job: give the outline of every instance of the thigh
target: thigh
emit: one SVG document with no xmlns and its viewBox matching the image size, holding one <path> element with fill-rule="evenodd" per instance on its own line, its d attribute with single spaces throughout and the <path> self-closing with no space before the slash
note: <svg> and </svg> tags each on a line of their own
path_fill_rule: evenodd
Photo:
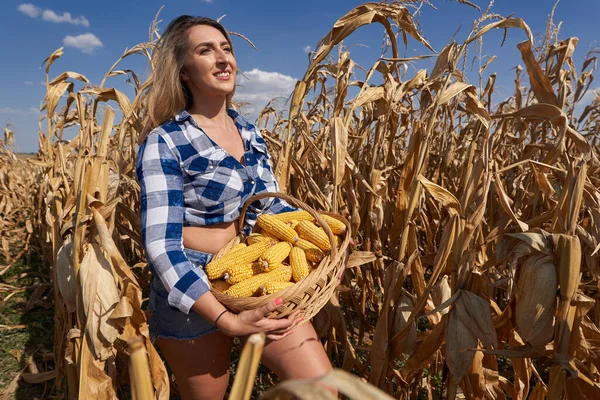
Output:
<svg viewBox="0 0 600 400">
<path fill-rule="evenodd" d="M 263 364 L 276 373 L 281 380 L 290 379 L 304 379 L 317 377 L 326 373 L 332 369 L 331 363 L 327 356 L 321 343 L 318 339 L 317 335 L 310 321 L 294 328 L 294 333 L 278 341 L 267 341 L 264 347 L 262 359 Z"/>
<path fill-rule="evenodd" d="M 205 400 L 222 399 L 226 391 L 229 378 L 229 370 L 232 339 L 217 331 L 192 340 L 179 340 L 167 338 L 158 338 L 157 344 L 174 374 L 183 400 Z"/>
</svg>

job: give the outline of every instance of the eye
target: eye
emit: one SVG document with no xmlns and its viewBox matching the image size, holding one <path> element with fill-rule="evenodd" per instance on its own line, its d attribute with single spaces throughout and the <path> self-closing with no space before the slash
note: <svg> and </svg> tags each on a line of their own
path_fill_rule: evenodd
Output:
<svg viewBox="0 0 600 400">
<path fill-rule="evenodd" d="M 229 53 L 231 52 L 231 48 L 228 46 L 226 47 L 224 47 L 223 50 Z"/>
<path fill-rule="evenodd" d="M 202 55 L 205 54 L 206 54 L 211 50 L 207 48 L 204 48 L 200 50 L 199 51 L 198 53 Z"/>
</svg>

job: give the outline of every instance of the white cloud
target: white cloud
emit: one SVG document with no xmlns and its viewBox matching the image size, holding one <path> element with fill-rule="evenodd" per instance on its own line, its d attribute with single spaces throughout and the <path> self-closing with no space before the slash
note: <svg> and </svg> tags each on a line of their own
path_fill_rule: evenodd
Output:
<svg viewBox="0 0 600 400">
<path fill-rule="evenodd" d="M 293 77 L 276 72 L 269 72 L 256 69 L 242 72 L 247 78 L 238 73 L 236 92 L 234 97 L 234 101 L 239 102 L 246 102 L 251 104 L 244 107 L 244 109 L 248 114 L 249 119 L 257 118 L 259 113 L 269 101 L 276 97 L 289 97 L 293 91 L 297 80 Z"/>
<path fill-rule="evenodd" d="M 65 12 L 61 15 L 56 14 L 53 10 L 45 10 L 42 15 L 42 18 L 47 21 L 58 23 L 62 23 L 64 22 L 69 23 L 75 25 L 81 25 L 89 28 L 89 21 L 83 16 L 73 18 L 69 12 Z"/>
<path fill-rule="evenodd" d="M 41 15 L 43 20 L 56 23 L 67 23 L 75 25 L 81 25 L 85 27 L 89 27 L 89 20 L 83 16 L 73 18 L 70 12 L 63 12 L 62 15 L 58 14 L 54 11 L 49 9 L 44 10 L 30 3 L 23 3 L 18 6 L 17 10 L 21 12 L 32 18 L 36 18 Z"/>
<path fill-rule="evenodd" d="M 583 106 L 591 104 L 591 103 L 595 97 L 595 92 L 596 92 L 600 93 L 600 87 L 596 87 L 598 88 L 589 88 L 588 90 L 578 103 L 582 105 L 584 105 Z"/>
<path fill-rule="evenodd" d="M 304 52 L 308 54 L 309 53 L 312 51 L 312 47 L 309 45 L 308 45 L 304 47 L 303 50 Z"/>
<path fill-rule="evenodd" d="M 63 40 L 63 45 L 76 48 L 87 54 L 91 54 L 96 48 L 103 46 L 102 42 L 93 34 L 88 32 L 77 36 L 66 36 Z"/>
<path fill-rule="evenodd" d="M 39 110 L 33 107 L 31 107 L 28 109 L 21 109 L 9 107 L 0 107 L 0 114 L 10 114 L 22 116 L 25 115 L 32 115 L 39 114 Z"/>
<path fill-rule="evenodd" d="M 33 82 L 31 81 L 25 81 L 25 83 L 24 81 L 25 85 L 33 85 Z"/>
<path fill-rule="evenodd" d="M 29 3 L 24 3 L 19 5 L 17 9 L 24 14 L 32 18 L 37 18 L 41 13 L 42 11 L 43 10 Z"/>
<path fill-rule="evenodd" d="M 598 93 L 600 96 L 600 87 L 593 88 L 591 86 L 575 107 L 574 112 L 574 114 L 578 116 L 581 115 L 584 110 L 586 106 L 591 104 L 595 97 L 595 93 Z"/>
</svg>

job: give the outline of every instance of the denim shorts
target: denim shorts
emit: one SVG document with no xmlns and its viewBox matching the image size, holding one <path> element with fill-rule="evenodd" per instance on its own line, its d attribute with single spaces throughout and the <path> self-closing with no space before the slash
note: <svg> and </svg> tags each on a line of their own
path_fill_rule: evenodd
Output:
<svg viewBox="0 0 600 400">
<path fill-rule="evenodd" d="M 168 304 L 168 292 L 160 280 L 155 278 L 152 283 L 150 292 L 148 310 L 152 311 L 152 315 L 148 320 L 151 341 L 155 341 L 158 337 L 182 340 L 191 340 L 213 332 L 217 331 L 217 328 L 203 318 L 193 310 L 186 314 Z M 213 254 L 206 253 L 190 249 L 184 248 L 184 252 L 189 260 L 196 265 L 196 268 L 203 269 L 206 264 L 212 259 Z"/>
</svg>

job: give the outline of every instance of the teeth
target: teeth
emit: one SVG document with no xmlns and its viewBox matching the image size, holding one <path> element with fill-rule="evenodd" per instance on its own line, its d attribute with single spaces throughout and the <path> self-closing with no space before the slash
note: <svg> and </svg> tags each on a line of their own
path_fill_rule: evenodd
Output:
<svg viewBox="0 0 600 400">
<path fill-rule="evenodd" d="M 224 73 L 217 73 L 216 76 L 220 76 L 225 77 L 230 75 L 230 73 L 226 72 L 222 72 Z"/>
</svg>

